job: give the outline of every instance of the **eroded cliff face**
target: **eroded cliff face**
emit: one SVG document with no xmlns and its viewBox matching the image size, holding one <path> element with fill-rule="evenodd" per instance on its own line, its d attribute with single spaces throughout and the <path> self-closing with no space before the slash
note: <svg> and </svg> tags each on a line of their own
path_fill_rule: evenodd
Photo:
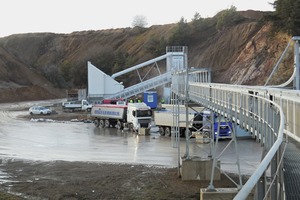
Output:
<svg viewBox="0 0 300 200">
<path fill-rule="evenodd" d="M 143 62 L 165 53 L 161 42 L 168 39 L 173 32 L 176 24 L 155 26 L 145 29 L 128 28 L 124 29 L 115 29 L 95 31 L 76 32 L 69 34 L 37 33 L 14 35 L 4 38 L 0 38 L 0 102 L 19 101 L 55 98 L 65 97 L 64 90 L 69 87 L 85 88 L 87 80 L 87 61 L 90 61 L 106 73 L 110 74 Z M 199 33 L 198 39 L 197 32 L 188 48 L 189 66 L 198 68 L 205 67 L 210 67 L 212 71 L 213 82 L 234 84 L 263 85 L 285 48 L 291 36 L 279 33 L 271 34 L 272 24 L 259 22 L 257 12 L 246 12 L 245 15 L 250 13 L 254 20 L 247 20 L 237 25 L 218 31 L 214 29 L 208 30 L 204 33 Z M 291 47 L 270 84 L 279 84 L 288 79 L 293 70 L 293 50 Z M 139 78 L 136 74 L 122 78 L 129 82 Z M 160 51 L 152 50 L 161 45 Z M 115 66 L 110 65 L 110 60 L 114 60 Z M 96 63 L 108 63 L 106 66 Z M 117 59 L 115 55 L 120 55 Z"/>
<path fill-rule="evenodd" d="M 34 69 L 20 60 L 17 55 L 15 56 L 6 51 L 5 49 L 0 47 L 0 103 L 5 102 L 11 102 L 33 100 L 40 100 L 45 99 L 60 98 L 65 95 L 61 89 L 53 87 L 53 84 L 38 72 Z"/>
<path fill-rule="evenodd" d="M 283 52 L 291 37 L 289 35 L 279 33 L 271 36 L 272 23 L 261 25 L 255 22 L 251 22 L 242 24 L 215 34 L 211 39 L 211 42 L 202 48 L 197 46 L 192 51 L 192 57 L 190 54 L 190 65 L 197 67 L 210 67 L 212 70 L 213 82 L 247 85 L 263 85 Z M 290 48 L 285 58 L 283 67 L 279 67 L 277 75 L 275 74 L 270 84 L 278 84 L 287 80 L 292 73 L 293 69 L 293 63 L 292 59 L 293 49 Z M 277 76 L 279 72 L 282 76 Z"/>
<path fill-rule="evenodd" d="M 278 61 L 286 46 L 291 38 L 287 35 L 277 35 L 271 38 L 270 34 L 271 24 L 263 25 L 260 30 L 248 41 L 233 63 L 229 66 L 228 70 L 224 73 L 224 77 L 227 77 L 229 83 L 236 84 L 259 85 L 263 85 Z M 293 63 L 291 55 L 294 49 L 290 48 L 289 53 L 285 58 L 285 67 L 280 67 L 278 72 L 282 75 L 278 75 L 278 73 L 272 78 L 270 84 L 280 84 L 287 80 L 292 73 L 293 69 Z M 282 74 L 283 70 L 286 71 Z"/>
</svg>

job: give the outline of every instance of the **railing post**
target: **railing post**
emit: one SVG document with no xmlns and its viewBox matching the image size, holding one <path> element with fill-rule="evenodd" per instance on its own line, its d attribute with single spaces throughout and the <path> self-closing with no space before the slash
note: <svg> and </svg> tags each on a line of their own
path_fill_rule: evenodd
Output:
<svg viewBox="0 0 300 200">
<path fill-rule="evenodd" d="M 256 193 L 254 198 L 255 200 L 259 200 L 263 199 L 265 192 L 265 186 L 264 188 L 265 184 L 264 177 L 263 175 L 259 180 L 257 184 L 255 189 L 255 193 Z"/>
<path fill-rule="evenodd" d="M 269 183 L 273 185 L 270 185 L 271 189 L 271 199 L 273 200 L 277 200 L 277 194 L 276 194 L 278 189 L 277 180 L 278 178 L 277 177 L 276 170 L 277 172 L 278 158 L 277 160 L 278 151 L 273 158 L 271 162 L 271 180 L 275 179 L 276 180 L 272 183 Z"/>
<path fill-rule="evenodd" d="M 294 55 L 294 64 L 296 68 L 295 86 L 294 84 L 294 86 L 296 90 L 300 90 L 300 71 L 299 66 L 300 68 L 299 59 L 299 42 L 300 38 L 298 37 L 293 37 L 293 40 L 295 40 Z"/>
<path fill-rule="evenodd" d="M 189 151 L 189 142 L 190 144 L 189 137 L 189 114 L 188 110 L 189 94 L 189 86 L 188 88 L 189 84 L 188 85 L 189 81 L 189 71 L 187 67 L 186 69 L 186 74 L 185 91 L 185 97 L 184 102 L 185 100 L 186 117 L 186 128 L 185 132 L 186 144 L 186 158 L 190 158 Z"/>
</svg>

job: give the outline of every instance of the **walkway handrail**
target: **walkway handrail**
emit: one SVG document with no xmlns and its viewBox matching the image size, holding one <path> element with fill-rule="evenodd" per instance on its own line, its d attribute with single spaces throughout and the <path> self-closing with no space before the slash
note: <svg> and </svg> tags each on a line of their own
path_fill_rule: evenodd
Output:
<svg viewBox="0 0 300 200">
<path fill-rule="evenodd" d="M 185 90 L 187 89 L 189 95 L 188 99 L 198 103 L 233 120 L 242 127 L 246 128 L 251 132 L 258 142 L 262 143 L 266 154 L 254 173 L 249 179 L 236 196 L 235 199 L 246 199 L 253 189 L 259 182 L 259 180 L 271 165 L 271 177 L 278 182 L 273 185 L 279 185 L 280 194 L 271 190 L 271 196 L 279 194 L 283 196 L 283 180 L 281 177 L 282 170 L 278 170 L 282 167 L 281 159 L 282 160 L 281 148 L 280 147 L 283 141 L 284 127 L 285 120 L 284 113 L 282 109 L 282 105 L 275 102 L 275 97 L 271 95 L 266 87 L 247 87 L 232 85 L 221 84 L 203 83 L 198 82 L 190 76 L 187 76 L 187 71 L 180 71 L 182 72 L 175 73 L 172 78 L 172 90 L 180 98 L 185 96 Z M 188 87 L 183 86 L 188 82 Z M 264 191 L 269 191 L 266 187 Z M 272 162 L 275 158 L 276 163 Z M 281 104 L 281 95 L 280 97 L 280 104 Z M 272 184 L 268 187 L 272 188 Z M 280 161 L 277 161 L 278 157 Z M 267 193 L 262 195 L 268 195 Z"/>
<path fill-rule="evenodd" d="M 157 87 L 161 85 L 166 84 L 171 82 L 171 72 L 167 72 L 165 73 L 137 84 L 126 88 L 117 93 L 106 97 L 108 99 L 119 98 L 123 98 L 125 99 L 133 96 L 147 90 Z"/>
<path fill-rule="evenodd" d="M 283 141 L 284 127 L 284 116 L 282 108 L 277 104 L 273 104 L 279 109 L 280 113 L 280 124 L 277 138 L 275 142 L 272 146 L 253 174 L 235 197 L 234 200 L 246 199 L 259 180 L 260 178 L 267 169 L 272 160 L 275 155 L 280 149 L 280 147 Z"/>
</svg>

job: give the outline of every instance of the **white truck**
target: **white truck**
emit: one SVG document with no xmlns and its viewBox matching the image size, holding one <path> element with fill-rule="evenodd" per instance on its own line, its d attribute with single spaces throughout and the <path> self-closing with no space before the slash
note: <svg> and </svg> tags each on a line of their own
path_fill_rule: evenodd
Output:
<svg viewBox="0 0 300 200">
<path fill-rule="evenodd" d="M 132 130 L 137 130 L 140 128 L 149 128 L 152 120 L 152 113 L 151 108 L 144 103 L 128 103 L 127 105 L 109 104 L 99 104 L 92 107 L 91 113 L 91 117 L 93 118 L 95 126 L 104 128 L 115 127 L 121 129 L 127 127 Z"/>
<path fill-rule="evenodd" d="M 179 122 L 178 124 L 180 136 L 184 136 L 185 135 L 186 125 L 186 112 L 184 111 L 174 112 L 173 110 L 167 109 L 163 109 L 154 112 L 154 120 L 155 124 L 158 128 L 159 132 L 161 136 L 170 136 L 171 134 L 171 127 L 175 127 L 176 123 L 173 116 L 178 115 L 179 117 Z M 193 128 L 194 127 L 201 128 L 202 124 L 201 122 L 203 117 L 196 112 L 189 112 L 188 115 L 189 122 L 188 127 L 191 132 Z M 196 122 L 197 120 L 197 123 L 193 123 Z"/>
<path fill-rule="evenodd" d="M 217 115 L 213 114 L 213 116 L 209 110 L 206 110 L 202 107 L 196 107 L 188 110 L 188 118 L 189 122 L 188 127 L 190 132 L 193 131 L 198 130 L 205 133 L 205 134 L 209 134 L 212 130 L 211 129 L 211 124 L 212 120 L 211 117 L 214 117 L 214 123 L 213 127 L 214 139 L 218 131 L 218 126 L 220 126 L 219 131 L 220 131 L 219 136 L 221 138 L 226 138 L 231 137 L 232 123 L 221 120 L 220 124 L 218 124 L 218 120 Z M 180 136 L 185 136 L 186 124 L 186 111 L 184 106 L 180 106 L 179 112 L 167 105 L 165 109 L 159 110 L 154 112 L 154 120 L 155 124 L 159 129 L 160 135 L 165 136 L 171 136 L 171 127 L 175 127 L 176 123 L 173 116 L 179 115 L 179 124 L 178 124 Z"/>
<path fill-rule="evenodd" d="M 80 110 L 89 111 L 87 112 L 91 111 L 92 107 L 92 104 L 88 104 L 90 103 L 86 100 L 81 100 L 79 101 L 70 101 L 62 103 L 62 107 L 64 111 L 76 111 Z"/>
</svg>

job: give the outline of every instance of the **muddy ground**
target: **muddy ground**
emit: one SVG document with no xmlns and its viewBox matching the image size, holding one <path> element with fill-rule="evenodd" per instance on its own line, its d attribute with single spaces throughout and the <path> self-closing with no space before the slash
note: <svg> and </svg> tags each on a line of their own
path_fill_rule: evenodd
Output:
<svg viewBox="0 0 300 200">
<path fill-rule="evenodd" d="M 167 168 L 160 166 L 151 166 L 124 164 L 96 163 L 86 162 L 69 162 L 63 161 L 41 162 L 36 162 L 25 160 L 5 159 L 1 159 L 0 170 L 8 175 L 1 183 L 1 189 L 2 195 L 0 199 L 83 199 L 177 199 L 199 199 L 200 189 L 208 187 L 210 181 L 182 181 L 178 174 L 178 168 Z M 68 113 L 59 111 L 49 116 L 19 116 L 22 118 L 43 118 L 59 120 L 84 120 L 89 119 L 89 114 L 84 112 Z M 222 174 L 221 180 L 213 182 L 215 187 L 236 187 Z"/>
<path fill-rule="evenodd" d="M 17 194 L 20 198 L 31 199 L 125 199 L 199 199 L 199 191 L 201 187 L 207 188 L 209 181 L 182 181 L 178 176 L 177 168 L 166 168 L 153 166 L 98 163 L 70 162 L 59 161 L 47 162 L 37 162 L 9 160 L 1 163 L 1 169 L 10 175 L 9 182 L 1 184 L 1 191 Z M 221 181 L 214 181 L 215 187 L 234 187 L 232 183 L 223 176 Z"/>
</svg>

